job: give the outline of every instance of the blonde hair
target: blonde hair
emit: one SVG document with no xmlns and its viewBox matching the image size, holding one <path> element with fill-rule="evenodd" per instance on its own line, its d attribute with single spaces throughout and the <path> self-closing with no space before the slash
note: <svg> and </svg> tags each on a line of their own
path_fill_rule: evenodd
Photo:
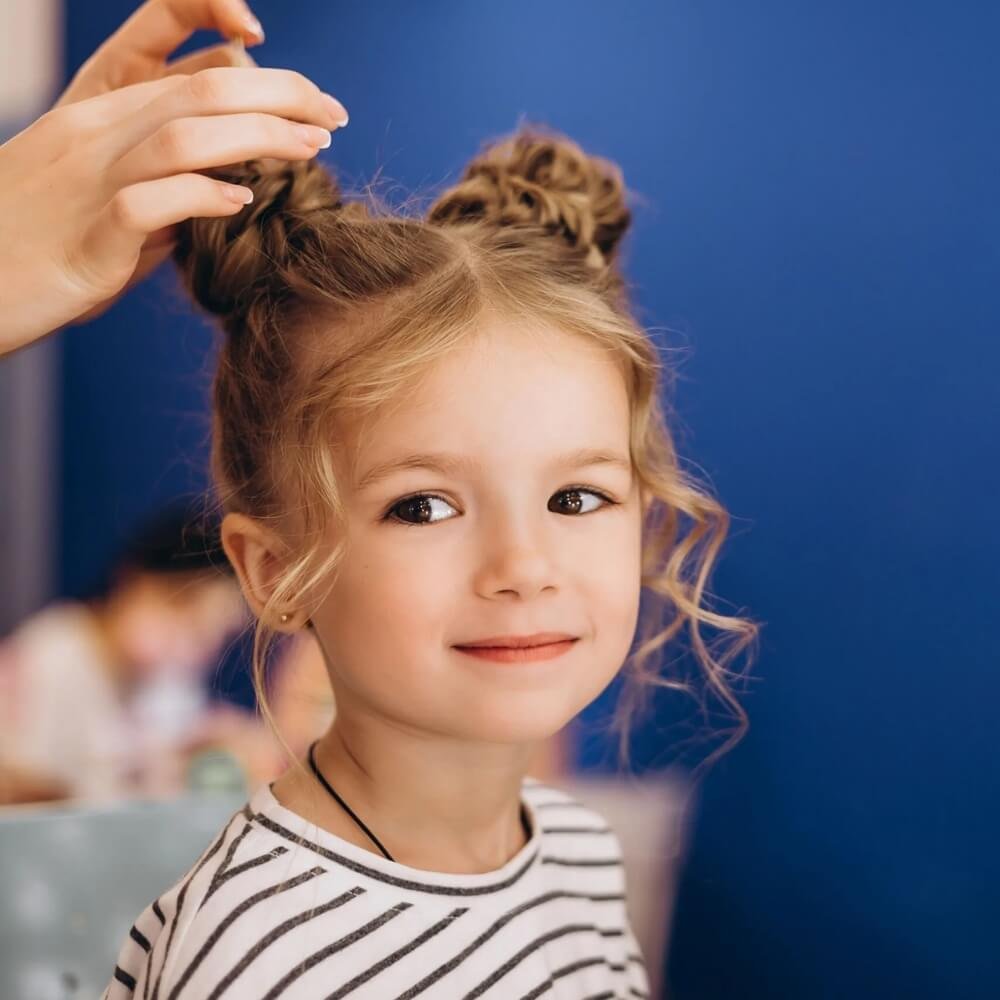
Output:
<svg viewBox="0 0 1000 1000">
<path fill-rule="evenodd" d="M 522 125 L 510 135 L 484 144 L 458 181 L 432 203 L 423 218 L 408 205 L 394 211 L 368 190 L 366 200 L 344 201 L 337 179 L 318 161 L 255 160 L 213 171 L 214 176 L 252 187 L 255 200 L 232 217 L 189 219 L 179 227 L 175 257 L 186 289 L 201 306 L 218 317 L 225 334 L 213 383 L 211 469 L 220 512 L 239 511 L 276 530 L 287 545 L 285 565 L 255 625 L 251 673 L 260 709 L 288 756 L 302 767 L 277 729 L 267 698 L 265 664 L 281 612 L 315 609 L 327 594 L 346 545 L 342 532 L 331 549 L 329 528 L 345 523 L 335 430 L 341 417 L 367 421 L 405 400 L 407 390 L 435 363 L 472 336 L 487 315 L 565 330 L 603 348 L 621 370 L 630 400 L 630 453 L 645 501 L 641 584 L 653 603 L 639 623 L 640 644 L 623 664 L 624 685 L 610 727 L 619 731 L 619 763 L 627 762 L 629 728 L 656 686 L 693 693 L 687 682 L 660 674 L 656 660 L 685 624 L 709 687 L 734 710 L 739 725 L 730 740 L 701 763 L 704 767 L 743 736 L 749 721 L 729 685 L 728 663 L 757 637 L 757 623 L 713 610 L 706 603 L 706 586 L 730 522 L 726 510 L 679 465 L 661 398 L 668 373 L 651 338 L 636 319 L 619 265 L 620 242 L 632 219 L 620 168 L 544 127 Z M 705 624 L 719 630 L 725 649 L 712 650 L 698 629 Z"/>
</svg>

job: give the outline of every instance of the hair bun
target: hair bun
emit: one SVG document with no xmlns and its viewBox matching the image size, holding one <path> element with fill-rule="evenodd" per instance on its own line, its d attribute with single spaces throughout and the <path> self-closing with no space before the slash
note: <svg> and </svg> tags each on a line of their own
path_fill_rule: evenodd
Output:
<svg viewBox="0 0 1000 1000">
<path fill-rule="evenodd" d="M 574 141 L 542 126 L 524 126 L 506 139 L 490 142 L 468 165 L 459 183 L 439 198 L 428 212 L 428 221 L 438 224 L 454 224 L 473 219 L 492 221 L 497 225 L 540 225 L 552 233 L 560 233 L 570 245 L 580 248 L 591 266 L 602 267 L 609 263 L 632 218 L 625 200 L 626 191 L 620 168 L 611 161 L 585 153 Z"/>
<path fill-rule="evenodd" d="M 181 272 L 182 280 L 196 301 L 209 312 L 224 317 L 230 330 L 238 328 L 249 307 L 270 287 L 278 293 L 291 276 L 290 261 L 306 253 L 316 238 L 316 213 L 342 208 L 341 194 L 335 178 L 315 159 L 300 161 L 260 158 L 204 172 L 216 179 L 247 186 L 254 191 L 254 200 L 234 215 L 221 217 L 200 217 L 184 220 L 178 227 L 177 243 L 172 255 Z"/>
</svg>

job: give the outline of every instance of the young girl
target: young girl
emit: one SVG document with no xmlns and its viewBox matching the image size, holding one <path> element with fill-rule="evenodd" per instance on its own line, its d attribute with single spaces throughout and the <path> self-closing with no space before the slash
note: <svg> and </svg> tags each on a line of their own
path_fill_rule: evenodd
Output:
<svg viewBox="0 0 1000 1000">
<path fill-rule="evenodd" d="M 260 671 L 273 634 L 310 628 L 322 650 L 338 709 L 329 730 L 281 777 L 258 788 L 181 879 L 141 912 L 124 941 L 104 998 L 353 997 L 634 997 L 648 994 L 648 978 L 629 922 L 619 840 L 598 813 L 526 773 L 532 750 L 570 721 L 622 671 L 617 720 L 624 750 L 633 713 L 653 687 L 690 688 L 659 676 L 659 652 L 686 624 L 709 685 L 746 721 L 727 684 L 726 661 L 756 637 L 756 624 L 703 607 L 705 588 L 729 523 L 725 510 L 681 472 L 661 409 L 658 352 L 631 312 L 618 266 L 619 244 L 630 220 L 619 171 L 563 139 L 527 129 L 483 152 L 421 219 L 344 203 L 334 181 L 311 157 L 344 108 L 301 75 L 250 67 L 235 69 L 213 49 L 160 65 L 196 25 L 260 36 L 239 0 L 174 0 L 175 18 L 149 0 L 81 68 L 55 107 L 0 148 L 0 233 L 19 253 L 1 258 L 0 354 L 99 313 L 153 268 L 177 232 L 176 257 L 196 301 L 220 316 L 226 335 L 215 385 L 213 467 L 224 515 L 223 544 L 256 617 L 254 680 L 270 723 Z M 228 200 L 229 187 L 198 169 L 240 161 L 225 173 L 252 186 L 254 203 Z M 698 630 L 706 623 L 733 640 L 727 655 L 713 659 Z M 642 587 L 652 602 L 639 649 L 629 655 Z"/>
<path fill-rule="evenodd" d="M 632 711 L 653 686 L 684 687 L 657 676 L 656 654 L 686 623 L 709 682 L 729 700 L 724 659 L 712 659 L 697 630 L 705 622 L 736 638 L 731 656 L 755 634 L 752 623 L 702 607 L 704 589 L 727 528 L 726 511 L 681 472 L 662 411 L 658 351 L 633 315 L 618 264 L 620 242 L 631 219 L 619 170 L 561 137 L 526 128 L 482 151 L 422 218 L 344 201 L 333 177 L 316 160 L 254 159 L 215 174 L 253 189 L 254 201 L 230 216 L 188 218 L 178 226 L 175 258 L 194 301 L 219 318 L 225 336 L 214 386 L 213 475 L 223 511 L 223 545 L 255 616 L 254 681 L 268 718 L 262 670 L 274 634 L 311 628 L 325 659 L 338 713 L 326 733 L 278 779 L 257 789 L 178 882 L 149 904 L 124 939 L 104 999 L 267 998 L 647 997 L 650 983 L 628 917 L 620 843 L 600 814 L 525 773 L 534 749 L 569 723 L 623 671 L 629 683 L 618 703 L 624 748 Z M 630 658 L 643 587 L 674 614 Z"/>
<path fill-rule="evenodd" d="M 196 218 L 181 225 L 174 257 L 196 302 L 219 317 L 225 335 L 214 386 L 213 476 L 222 502 L 224 547 L 256 618 L 253 678 L 269 720 L 263 676 L 266 648 L 276 633 L 311 628 L 322 650 L 338 711 L 328 731 L 278 779 L 257 789 L 181 879 L 141 912 L 123 943 L 103 1000 L 388 998 L 648 997 L 649 979 L 628 918 L 620 843 L 599 813 L 524 772 L 535 748 L 569 723 L 624 670 L 629 683 L 618 703 L 624 748 L 630 715 L 652 686 L 684 687 L 657 676 L 656 652 L 687 622 L 711 684 L 728 696 L 723 661 L 711 658 L 697 630 L 707 622 L 736 638 L 731 655 L 754 636 L 754 624 L 703 608 L 703 589 L 727 528 L 727 513 L 680 470 L 660 406 L 658 351 L 631 313 L 616 257 L 631 217 L 619 169 L 542 128 L 522 128 L 476 155 L 461 179 L 419 218 L 343 198 L 334 178 L 318 161 L 253 160 L 215 173 L 253 189 L 254 201 L 232 218 Z M 630 659 L 643 585 L 677 612 Z M 681 538 L 681 514 L 693 524 Z"/>
</svg>

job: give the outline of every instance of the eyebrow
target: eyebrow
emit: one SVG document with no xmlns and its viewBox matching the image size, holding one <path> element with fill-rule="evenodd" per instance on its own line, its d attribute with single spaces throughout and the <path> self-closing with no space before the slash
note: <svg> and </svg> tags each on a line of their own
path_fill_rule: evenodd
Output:
<svg viewBox="0 0 1000 1000">
<path fill-rule="evenodd" d="M 457 472 L 472 472 L 478 469 L 481 463 L 471 457 L 447 453 L 417 453 L 383 462 L 373 467 L 358 481 L 356 489 L 362 492 L 398 472 L 411 469 L 424 469 L 445 474 L 453 474 Z M 584 447 L 556 457 L 551 462 L 551 467 L 566 468 L 577 468 L 599 465 L 608 465 L 632 472 L 631 460 L 617 452 L 604 449 Z"/>
</svg>

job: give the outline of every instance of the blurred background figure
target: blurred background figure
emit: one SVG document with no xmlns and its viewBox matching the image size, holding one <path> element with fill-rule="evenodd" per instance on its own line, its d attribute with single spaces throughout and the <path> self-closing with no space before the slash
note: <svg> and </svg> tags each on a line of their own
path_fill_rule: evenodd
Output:
<svg viewBox="0 0 1000 1000">
<path fill-rule="evenodd" d="M 247 621 L 246 606 L 221 548 L 216 524 L 206 525 L 196 506 L 179 500 L 140 524 L 114 559 L 102 588 L 88 599 L 55 601 L 24 621 L 0 645 L 0 802 L 13 803 L 71 798 L 93 800 L 137 794 L 172 794 L 184 786 L 183 768 L 192 745 L 215 727 L 249 759 L 253 757 L 240 733 L 258 730 L 252 715 L 231 705 L 211 703 L 208 683 L 225 645 Z"/>
</svg>

